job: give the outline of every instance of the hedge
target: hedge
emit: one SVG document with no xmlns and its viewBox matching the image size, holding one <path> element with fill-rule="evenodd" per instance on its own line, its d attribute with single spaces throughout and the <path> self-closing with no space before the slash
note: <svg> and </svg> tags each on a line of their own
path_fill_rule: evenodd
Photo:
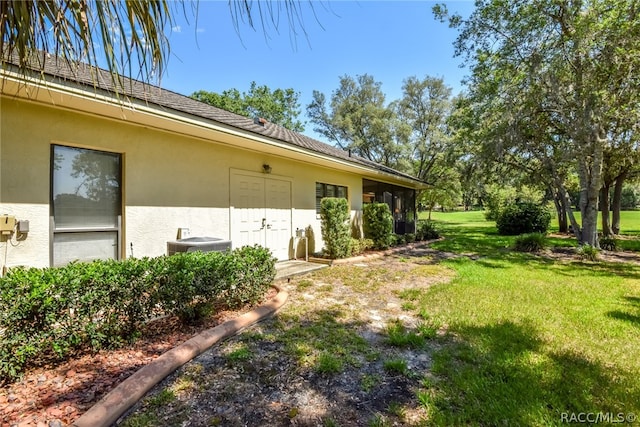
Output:
<svg viewBox="0 0 640 427">
<path fill-rule="evenodd" d="M 328 197 L 321 199 L 321 232 L 325 247 L 325 252 L 331 259 L 344 258 L 350 256 L 351 231 L 349 221 L 350 217 L 348 199 Z"/>
<path fill-rule="evenodd" d="M 389 206 L 385 203 L 371 203 L 363 205 L 363 225 L 365 237 L 373 240 L 375 249 L 386 249 L 394 242 L 393 218 Z"/>
<path fill-rule="evenodd" d="M 89 263 L 73 262 L 64 267 L 48 268 L 12 268 L 0 281 L 0 383 L 17 379 L 26 367 L 63 360 L 72 353 L 94 351 L 104 347 L 116 347 L 138 335 L 143 323 L 159 315 L 177 315 L 184 321 L 197 320 L 215 303 L 231 309 L 256 302 L 264 295 L 275 276 L 275 260 L 267 249 L 255 246 L 224 252 L 192 252 L 154 258 L 131 258 L 121 261 L 96 261 Z"/>
</svg>

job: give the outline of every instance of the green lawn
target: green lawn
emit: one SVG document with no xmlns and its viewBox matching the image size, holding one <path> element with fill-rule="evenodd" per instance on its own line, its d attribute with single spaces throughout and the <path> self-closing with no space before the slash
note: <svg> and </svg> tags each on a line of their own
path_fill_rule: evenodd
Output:
<svg viewBox="0 0 640 427">
<path fill-rule="evenodd" d="M 587 413 L 640 414 L 640 265 L 609 263 L 558 262 L 530 255 L 511 252 L 508 247 L 514 239 L 496 235 L 495 224 L 485 221 L 482 212 L 456 212 L 433 215 L 447 238 L 432 247 L 469 256 L 445 262 L 458 273 L 451 283 L 432 287 L 419 301 L 420 309 L 447 327 L 448 332 L 434 356 L 434 378 L 425 381 L 421 400 L 428 409 L 431 423 L 439 425 L 559 425 L 572 414 Z M 640 224 L 640 211 L 629 217 L 629 224 Z M 559 245 L 572 243 L 558 238 L 551 243 Z"/>
<path fill-rule="evenodd" d="M 459 243 L 461 247 L 466 244 L 473 244 L 487 234 L 498 237 L 494 222 L 485 221 L 484 211 L 456 211 L 454 212 L 432 212 L 432 219 L 439 223 L 440 227 L 462 239 Z M 619 236 L 620 249 L 640 252 L 640 211 L 621 211 L 621 236 Z M 550 238 L 551 246 L 576 246 L 577 244 L 572 236 L 567 236 L 567 239 Z M 485 250 L 490 246 L 510 245 L 513 241 L 513 237 L 503 237 L 502 240 L 498 239 L 491 242 L 484 242 Z M 558 232 L 557 221 L 554 217 L 551 222 L 550 232 Z M 426 212 L 420 212 L 419 219 L 426 219 Z M 576 212 L 576 219 L 580 222 L 580 214 Z M 457 226 L 464 224 L 464 230 L 460 230 Z M 597 227 L 601 228 L 601 222 L 599 218 Z"/>
</svg>

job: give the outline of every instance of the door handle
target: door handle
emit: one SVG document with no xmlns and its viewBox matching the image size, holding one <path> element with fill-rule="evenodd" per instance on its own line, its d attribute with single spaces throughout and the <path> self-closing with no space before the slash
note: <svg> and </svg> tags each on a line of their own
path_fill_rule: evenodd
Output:
<svg viewBox="0 0 640 427">
<path fill-rule="evenodd" d="M 267 226 L 266 222 L 266 218 L 262 218 L 261 229 L 261 230 L 265 228 Z"/>
</svg>

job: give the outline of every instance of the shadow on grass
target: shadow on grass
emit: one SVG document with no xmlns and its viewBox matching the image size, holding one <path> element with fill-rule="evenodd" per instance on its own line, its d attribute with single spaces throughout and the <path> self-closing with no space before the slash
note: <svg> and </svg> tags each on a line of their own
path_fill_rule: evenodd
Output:
<svg viewBox="0 0 640 427">
<path fill-rule="evenodd" d="M 620 320 L 634 324 L 640 328 L 640 297 L 625 296 L 624 299 L 626 301 L 626 305 L 627 311 L 617 310 L 611 311 L 607 313 L 608 316 L 615 319 Z"/>
<path fill-rule="evenodd" d="M 516 236 L 500 236 L 492 225 L 451 227 L 452 223 L 441 224 L 442 235 L 446 238 L 430 245 L 433 249 L 452 253 L 469 255 L 477 262 L 485 267 L 493 269 L 510 267 L 514 264 L 520 264 L 539 268 L 554 269 L 558 274 L 571 276 L 582 275 L 586 268 L 593 276 L 608 276 L 613 275 L 631 278 L 640 278 L 640 265 L 627 262 L 585 262 L 579 259 L 555 259 L 542 255 L 518 252 L 511 249 Z M 550 247 L 559 250 L 566 247 L 568 258 L 573 255 L 572 248 L 576 246 L 575 239 L 553 237 L 548 239 Z"/>
<path fill-rule="evenodd" d="M 433 404 L 435 425 L 562 425 L 562 414 L 599 411 L 617 413 L 637 409 L 637 404 L 640 400 L 640 389 L 629 380 L 630 373 L 616 372 L 577 353 L 553 351 L 547 348 L 539 333 L 529 324 L 507 321 L 494 325 L 481 327 L 463 326 L 451 328 L 455 338 L 441 348 L 434 357 L 433 371 L 441 378 L 433 386 Z"/>
<path fill-rule="evenodd" d="M 263 426 L 318 425 L 375 425 L 376 420 L 386 419 L 396 424 L 402 421 L 391 408 L 418 407 L 415 391 L 419 384 L 420 376 L 409 366 L 406 372 L 394 372 L 384 368 L 384 361 L 393 357 L 394 350 L 385 343 L 382 334 L 372 342 L 363 337 L 380 335 L 357 319 L 348 318 L 341 310 L 317 309 L 298 314 L 285 311 L 261 323 L 260 327 L 249 330 L 209 350 L 166 378 L 140 403 L 124 422 L 124 426 L 139 426 L 138 420 L 146 418 L 161 420 L 148 425 L 179 425 L 187 420 L 193 425 L 242 425 Z M 176 398 L 171 404 L 155 407 L 151 404 L 157 396 L 180 387 L 184 388 L 184 383 L 189 383 L 184 398 Z M 197 403 L 203 401 L 216 403 L 206 406 Z M 415 352 L 425 353 L 428 349 L 414 349 Z"/>
</svg>

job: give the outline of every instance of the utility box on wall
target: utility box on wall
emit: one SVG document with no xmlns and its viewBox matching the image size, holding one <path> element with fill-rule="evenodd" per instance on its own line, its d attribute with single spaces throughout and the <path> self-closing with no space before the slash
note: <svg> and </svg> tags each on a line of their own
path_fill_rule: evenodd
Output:
<svg viewBox="0 0 640 427">
<path fill-rule="evenodd" d="M 16 221 L 15 216 L 7 215 L 0 215 L 0 241 L 4 242 L 10 238 L 13 234 L 15 230 Z"/>
<path fill-rule="evenodd" d="M 25 234 L 29 232 L 29 220 L 20 220 L 18 221 L 17 222 L 17 232 L 21 234 Z"/>
</svg>

